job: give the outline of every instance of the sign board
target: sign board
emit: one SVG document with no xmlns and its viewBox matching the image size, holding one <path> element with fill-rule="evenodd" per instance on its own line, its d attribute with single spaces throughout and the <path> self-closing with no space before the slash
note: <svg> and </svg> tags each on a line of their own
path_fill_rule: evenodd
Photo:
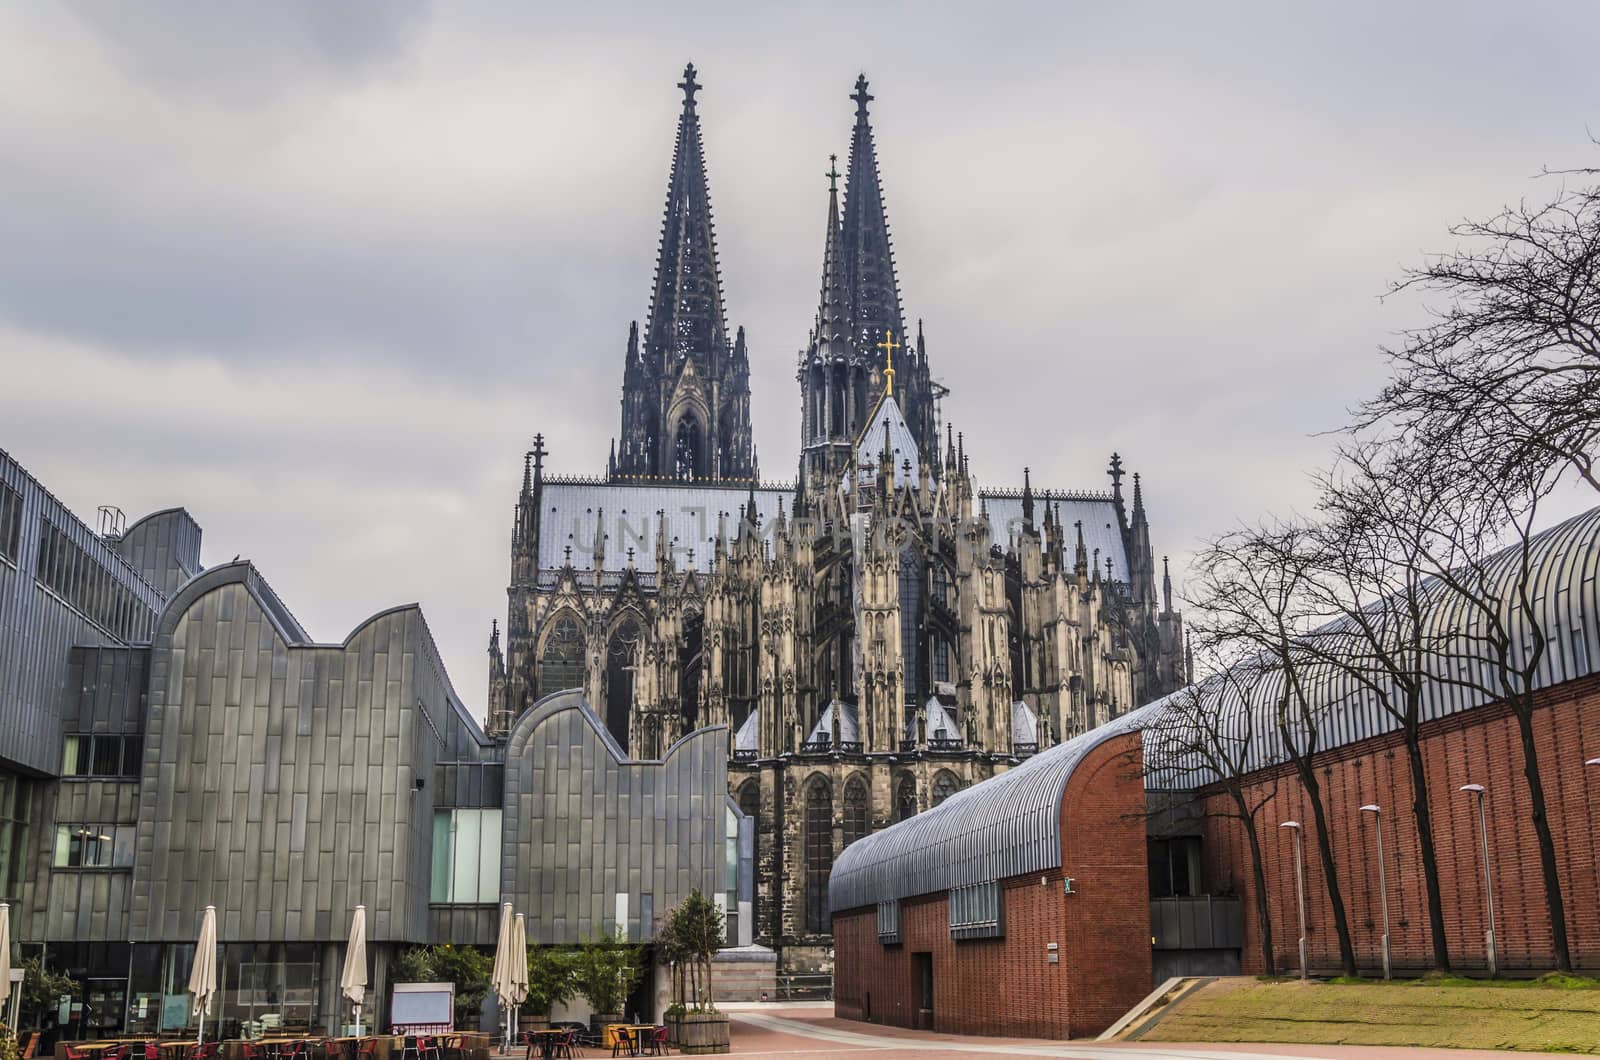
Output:
<svg viewBox="0 0 1600 1060">
<path fill-rule="evenodd" d="M 391 1032 L 400 1033 L 427 1028 L 430 1032 L 437 1028 L 448 1031 L 454 1028 L 454 983 L 398 983 L 394 985 L 390 1015 Z"/>
</svg>

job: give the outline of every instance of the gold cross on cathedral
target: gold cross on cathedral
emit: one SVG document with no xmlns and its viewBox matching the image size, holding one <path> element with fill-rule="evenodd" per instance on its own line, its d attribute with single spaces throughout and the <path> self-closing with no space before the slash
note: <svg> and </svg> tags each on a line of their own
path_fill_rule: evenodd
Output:
<svg viewBox="0 0 1600 1060">
<path fill-rule="evenodd" d="M 896 349 L 902 348 L 902 344 L 895 341 L 892 329 L 888 329 L 886 333 L 886 340 L 875 345 L 885 352 L 886 364 L 884 372 L 886 381 L 885 388 L 885 396 L 892 396 L 894 383 L 895 370 L 893 366 L 893 354 Z"/>
</svg>

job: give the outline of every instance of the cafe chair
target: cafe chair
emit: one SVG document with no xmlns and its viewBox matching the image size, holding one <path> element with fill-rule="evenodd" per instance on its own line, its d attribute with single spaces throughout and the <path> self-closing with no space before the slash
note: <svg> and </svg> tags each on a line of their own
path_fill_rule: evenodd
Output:
<svg viewBox="0 0 1600 1060">
<path fill-rule="evenodd" d="M 278 1060 L 308 1060 L 308 1042 L 298 1039 L 282 1045 L 278 1052 Z"/>
<path fill-rule="evenodd" d="M 357 1060 L 376 1060 L 379 1054 L 379 1040 L 375 1037 L 365 1037 L 359 1040 L 357 1051 Z"/>
<path fill-rule="evenodd" d="M 255 1042 L 245 1040 L 240 1042 L 244 1060 L 267 1060 L 267 1051 L 265 1047 Z"/>
<path fill-rule="evenodd" d="M 219 1050 L 219 1046 L 215 1039 L 196 1046 L 190 1054 L 190 1060 L 216 1060 Z"/>
<path fill-rule="evenodd" d="M 73 1045 L 64 1043 L 61 1046 L 62 1053 L 64 1060 L 92 1060 L 92 1053 L 88 1050 L 81 1049 Z"/>
<path fill-rule="evenodd" d="M 30 1034 L 25 1046 L 19 1054 L 19 1060 L 33 1060 L 36 1055 L 41 1037 L 40 1032 L 35 1031 Z"/>
<path fill-rule="evenodd" d="M 630 1028 L 618 1025 L 613 1032 L 613 1042 L 612 1057 L 627 1055 L 628 1056 L 637 1055 L 637 1040 Z"/>
<path fill-rule="evenodd" d="M 668 1029 L 664 1024 L 654 1028 L 644 1040 L 642 1044 L 648 1049 L 648 1055 L 663 1056 L 667 1055 L 669 1050 L 668 1039 Z"/>
</svg>

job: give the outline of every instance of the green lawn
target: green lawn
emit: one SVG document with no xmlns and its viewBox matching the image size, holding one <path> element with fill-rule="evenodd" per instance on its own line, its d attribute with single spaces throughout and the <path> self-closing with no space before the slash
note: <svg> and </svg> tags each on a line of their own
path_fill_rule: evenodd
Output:
<svg viewBox="0 0 1600 1060">
<path fill-rule="evenodd" d="M 1600 1053 L 1600 987 L 1592 980 L 1561 979 L 1544 982 L 1487 982 L 1464 980 L 1394 982 L 1266 982 L 1248 979 L 1225 979 L 1209 985 L 1184 1000 L 1138 1038 L 1143 1041 L 1190 1042 L 1266 1042 L 1470 1048 Z"/>
</svg>

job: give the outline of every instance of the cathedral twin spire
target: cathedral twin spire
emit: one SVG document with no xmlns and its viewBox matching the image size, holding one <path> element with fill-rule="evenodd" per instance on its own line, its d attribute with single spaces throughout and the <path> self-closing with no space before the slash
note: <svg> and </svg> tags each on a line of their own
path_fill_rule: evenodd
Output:
<svg viewBox="0 0 1600 1060">
<path fill-rule="evenodd" d="M 729 343 L 696 95 L 702 88 L 690 63 L 678 85 L 683 93 L 648 321 L 643 331 L 630 328 L 622 400 L 622 430 L 608 467 L 612 479 L 750 480 L 757 474 L 749 414 L 748 360 L 741 328 Z M 881 380 L 890 382 L 923 458 L 935 470 L 940 458 L 933 402 L 941 391 L 930 381 L 919 321 L 917 341 L 906 347 L 898 375 L 890 375 L 884 349 L 907 338 L 868 107 L 873 98 L 864 75 L 857 78 L 851 98 L 856 107 L 841 208 L 837 156 L 830 156 L 827 227 L 818 317 L 806 361 L 827 370 L 809 372 L 802 364 L 803 444 L 812 463 L 803 471 L 840 470 L 876 401 Z"/>
<path fill-rule="evenodd" d="M 630 329 L 624 378 L 621 436 L 608 470 L 613 479 L 672 479 L 686 481 L 750 480 L 757 473 L 749 416 L 748 360 L 742 327 L 729 342 L 696 96 L 702 88 L 690 63 L 677 87 L 683 91 L 648 319 L 642 337 L 636 325 Z"/>
</svg>

